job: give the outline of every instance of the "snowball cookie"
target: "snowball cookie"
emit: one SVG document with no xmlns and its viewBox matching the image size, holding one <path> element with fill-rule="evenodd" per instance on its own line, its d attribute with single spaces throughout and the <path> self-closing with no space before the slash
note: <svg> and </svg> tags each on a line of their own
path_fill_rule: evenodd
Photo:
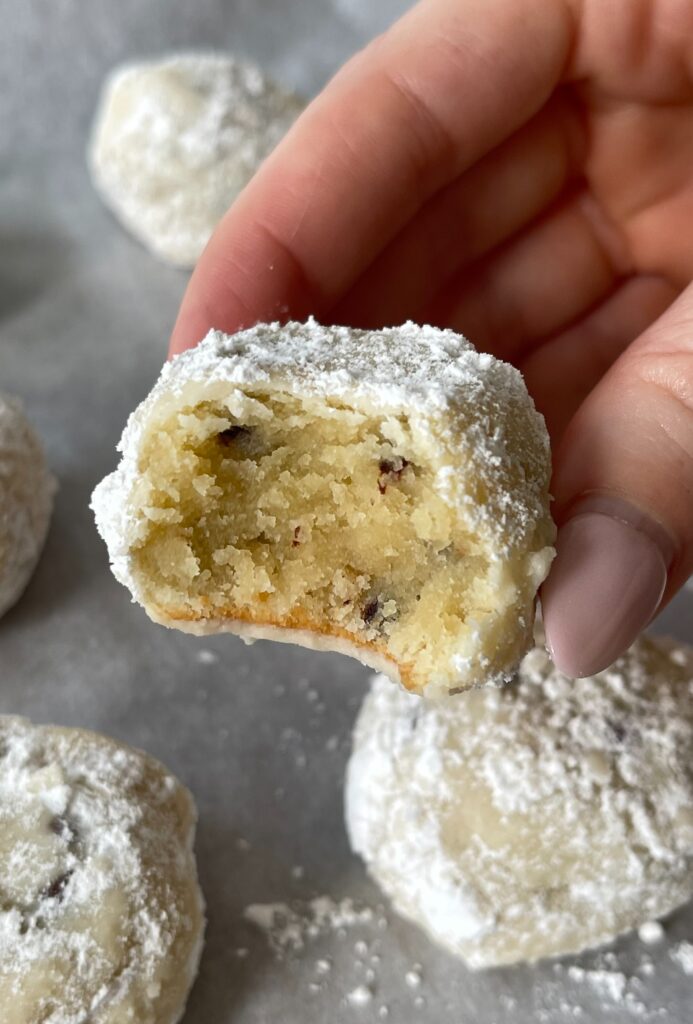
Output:
<svg viewBox="0 0 693 1024">
<path fill-rule="evenodd" d="M 140 752 L 96 734 L 76 729 L 34 726 L 22 718 L 0 716 L 0 1020 L 5 1024 L 171 1024 L 179 1020 L 197 968 L 202 943 L 203 909 L 192 849 L 196 809 L 189 793 L 162 765 Z"/>
<path fill-rule="evenodd" d="M 0 617 L 16 602 L 25 588 L 35 568 L 48 531 L 56 486 L 54 479 L 47 468 L 40 441 L 27 420 L 20 401 L 0 391 Z"/>
<path fill-rule="evenodd" d="M 162 259 L 179 267 L 193 267 L 219 220 L 302 110 L 305 103 L 267 78 L 257 66 L 226 55 L 184 54 L 115 69 L 104 84 L 87 157 L 94 184 L 104 201 L 137 238 Z"/>
<path fill-rule="evenodd" d="M 346 785 L 346 817 L 352 845 L 397 908 L 474 969 L 581 951 L 673 910 L 693 896 L 693 650 L 645 637 L 611 668 L 592 678 L 572 680 L 557 671 L 542 648 L 533 649 L 522 662 L 517 681 L 501 689 L 485 689 L 439 702 L 423 702 L 376 676 L 358 719 Z"/>
<path fill-rule="evenodd" d="M 261 325 L 231 337 L 212 331 L 200 346 L 168 363 L 153 391 L 131 418 L 121 441 L 121 466 L 97 488 L 93 498 L 98 527 L 108 546 L 114 572 L 155 621 L 198 634 L 231 631 L 249 638 L 269 638 L 348 653 L 402 681 L 410 689 L 434 693 L 503 678 L 513 671 L 531 640 L 535 594 L 550 564 L 554 529 L 548 510 L 549 446 L 545 428 L 516 369 L 478 352 L 456 333 L 413 325 L 372 332 L 309 323 Z"/>
</svg>

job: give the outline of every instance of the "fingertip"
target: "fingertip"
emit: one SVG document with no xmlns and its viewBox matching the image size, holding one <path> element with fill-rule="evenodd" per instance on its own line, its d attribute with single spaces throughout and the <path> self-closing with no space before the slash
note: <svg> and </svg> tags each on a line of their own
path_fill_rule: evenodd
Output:
<svg viewBox="0 0 693 1024">
<path fill-rule="evenodd" d="M 542 604 L 547 646 L 558 669 L 570 677 L 579 678 L 604 670 L 630 646 L 657 611 L 667 583 L 667 562 L 661 547 L 652 536 L 627 521 L 599 511 L 583 510 L 565 523 L 559 532 L 556 558 L 549 576 L 542 589 Z"/>
</svg>

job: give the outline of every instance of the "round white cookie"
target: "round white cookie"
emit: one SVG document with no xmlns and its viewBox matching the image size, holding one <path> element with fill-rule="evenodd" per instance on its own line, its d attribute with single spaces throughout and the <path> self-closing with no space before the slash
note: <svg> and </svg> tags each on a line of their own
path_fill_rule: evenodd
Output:
<svg viewBox="0 0 693 1024">
<path fill-rule="evenodd" d="M 44 543 L 50 522 L 56 485 L 47 467 L 40 441 L 28 422 L 18 399 L 0 392 L 0 617 L 17 601 L 32 575 Z"/>
<path fill-rule="evenodd" d="M 87 158 L 95 186 L 105 202 L 134 235 L 164 261 L 183 267 L 194 266 L 219 220 L 302 110 L 304 102 L 269 79 L 257 66 L 227 55 L 195 53 L 177 55 L 114 69 L 103 87 Z"/>
<path fill-rule="evenodd" d="M 376 676 L 358 718 L 346 785 L 346 816 L 351 843 L 398 910 L 475 969 L 581 951 L 670 912 L 693 896 L 693 649 L 645 637 L 611 668 L 592 678 L 570 680 L 555 669 L 543 648 L 536 648 L 523 660 L 518 679 L 504 688 L 481 690 L 439 702 L 423 702 Z"/>
<path fill-rule="evenodd" d="M 122 463 L 92 496 L 98 527 L 107 543 L 114 573 L 155 621 L 195 633 L 230 631 L 249 638 L 269 638 L 347 653 L 391 675 L 412 690 L 438 693 L 508 677 L 531 644 L 536 590 L 549 569 L 555 530 L 549 513 L 550 450 L 546 429 L 516 368 L 483 354 L 454 332 L 409 324 L 377 332 L 327 327 L 312 322 L 262 325 L 230 337 L 217 332 L 164 367 L 159 382 L 131 418 L 121 441 Z"/>
<path fill-rule="evenodd" d="M 5 1024 L 126 1024 L 173 1024 L 180 1019 L 200 957 L 204 918 L 193 853 L 195 810 L 191 795 L 165 768 L 148 756 L 97 734 L 75 729 L 35 726 L 20 717 L 0 717 L 0 1020 Z"/>
</svg>

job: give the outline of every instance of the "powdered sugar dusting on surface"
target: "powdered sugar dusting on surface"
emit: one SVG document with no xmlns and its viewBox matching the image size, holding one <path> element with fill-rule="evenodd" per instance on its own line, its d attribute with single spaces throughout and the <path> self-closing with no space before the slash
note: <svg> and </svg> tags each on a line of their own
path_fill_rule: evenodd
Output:
<svg viewBox="0 0 693 1024">
<path fill-rule="evenodd" d="M 49 527 L 56 484 L 47 467 L 40 441 L 28 421 L 19 400 L 0 391 L 0 617 L 18 599 L 30 578 L 40 554 Z"/>
<path fill-rule="evenodd" d="M 672 959 L 680 968 L 687 975 L 693 976 L 693 943 L 685 941 L 681 941 L 672 949 L 670 954 Z"/>
<path fill-rule="evenodd" d="M 123 454 L 119 468 L 96 488 L 92 501 L 98 528 L 107 543 L 114 574 L 142 603 L 146 603 L 131 563 L 131 551 L 144 541 L 150 524 L 143 511 L 137 483 L 141 475 L 140 454 L 147 438 L 173 416 L 204 401 L 217 400 L 242 421 L 244 409 L 259 406 L 255 396 L 283 394 L 333 403 L 394 423 L 403 418 L 436 472 L 436 491 L 455 516 L 487 552 L 489 585 L 509 593 L 508 576 L 529 608 L 550 564 L 555 530 L 548 511 L 549 443 L 543 419 L 536 411 L 518 370 L 474 349 L 467 340 L 453 332 L 408 323 L 400 327 L 368 332 L 320 325 L 312 319 L 306 323 L 260 325 L 230 337 L 212 330 L 203 342 L 166 365 L 150 395 L 130 417 L 119 446 Z M 495 668 L 479 650 L 483 637 L 470 623 L 464 649 L 455 653 L 449 674 L 464 682 L 476 672 L 492 680 Z M 517 657 L 525 649 L 530 626 L 523 620 L 518 628 Z"/>
<path fill-rule="evenodd" d="M 304 999 L 324 998 L 326 1010 L 335 1021 L 338 1006 L 358 1014 L 374 1014 L 380 1021 L 389 1016 L 389 1006 L 382 1000 L 388 983 L 382 972 L 389 973 L 393 966 L 391 958 L 384 956 L 384 941 L 389 923 L 382 904 L 371 905 L 346 897 L 339 899 L 323 895 L 308 900 L 248 905 L 243 912 L 244 919 L 263 934 L 277 962 L 294 966 L 298 957 L 312 960 L 312 973 L 300 1001 L 305 1011 Z M 400 999 L 415 1009 L 419 986 L 423 984 L 422 964 L 413 962 L 399 977 Z M 292 972 L 292 987 L 296 983 Z"/>
<path fill-rule="evenodd" d="M 439 993 L 441 961 L 434 947 L 420 947 L 427 966 L 401 958 L 412 940 L 402 937 L 383 946 L 383 908 L 322 896 L 313 901 L 294 901 L 249 905 L 243 917 L 263 934 L 277 962 L 287 964 L 292 986 L 296 984 L 296 960 L 305 961 L 299 975 L 308 979 L 296 996 L 302 1009 L 312 1008 L 313 1001 L 322 998 L 326 1013 L 337 1014 L 337 1007 L 345 1007 L 370 1019 L 405 1019 Z M 615 1014 L 614 1020 L 652 1022 L 670 1019 L 655 990 L 662 985 L 650 982 L 665 966 L 647 946 L 630 944 L 619 951 L 605 950 L 586 955 L 577 962 L 567 960 L 550 962 L 531 974 L 532 1018 L 540 1024 L 603 1019 L 603 1014 Z M 503 989 L 512 975 L 494 974 L 498 1007 L 524 1020 L 521 981 L 517 996 Z M 686 974 L 685 957 L 691 945 L 684 942 L 660 951 Z M 475 980 L 456 969 L 454 976 L 466 990 L 473 986 Z M 316 916 L 315 905 L 323 908 Z"/>
<path fill-rule="evenodd" d="M 135 235 L 165 260 L 181 266 L 194 266 L 218 221 L 304 108 L 302 100 L 270 80 L 256 65 L 226 54 L 191 53 L 117 68 L 105 82 L 88 157 L 94 182 L 103 197 Z"/>
<path fill-rule="evenodd" d="M 191 796 L 161 765 L 140 753 L 92 733 L 52 727 L 34 727 L 24 719 L 0 717 L 0 1011 L 5 992 L 24 1010 L 22 1020 L 41 1020 L 46 1024 L 80 1024 L 87 1019 L 102 1020 L 100 1013 L 132 1013 L 137 1006 L 141 1024 L 170 1024 L 179 1018 L 201 954 L 202 907 L 192 850 L 195 816 Z"/>
<path fill-rule="evenodd" d="M 359 905 L 349 898 L 336 901 L 326 896 L 318 896 L 304 904 L 279 902 L 264 904 L 250 904 L 245 908 L 244 918 L 264 932 L 272 949 L 280 955 L 286 951 L 301 951 L 308 941 L 327 931 L 340 931 L 360 925 L 371 924 L 379 913 L 371 907 Z"/>
<path fill-rule="evenodd" d="M 347 784 L 347 818 L 352 844 L 400 911 L 425 925 L 433 935 L 476 967 L 576 950 L 601 943 L 685 902 L 693 893 L 693 656 L 690 649 L 643 637 L 613 668 L 593 678 L 573 681 L 558 673 L 541 647 L 525 657 L 517 681 L 503 690 L 480 691 L 431 705 L 401 692 L 383 677 L 376 677 L 357 725 Z"/>
</svg>

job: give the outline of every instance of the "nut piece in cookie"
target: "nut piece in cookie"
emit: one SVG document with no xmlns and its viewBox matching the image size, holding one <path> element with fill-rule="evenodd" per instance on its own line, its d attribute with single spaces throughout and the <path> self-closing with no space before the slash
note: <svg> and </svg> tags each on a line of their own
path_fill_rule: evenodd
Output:
<svg viewBox="0 0 693 1024">
<path fill-rule="evenodd" d="M 149 397 L 135 412 L 122 438 L 122 464 L 93 493 L 98 528 L 107 542 L 114 572 L 155 621 L 195 633 L 231 631 L 249 638 L 270 638 L 348 653 L 398 679 L 410 690 L 438 694 L 509 677 L 530 645 L 536 593 L 552 559 L 554 528 L 549 512 L 550 447 L 544 425 L 517 370 L 475 349 L 459 334 L 411 324 L 378 332 L 325 327 L 313 322 L 261 325 L 231 337 L 213 331 L 200 345 L 167 365 Z"/>
</svg>

